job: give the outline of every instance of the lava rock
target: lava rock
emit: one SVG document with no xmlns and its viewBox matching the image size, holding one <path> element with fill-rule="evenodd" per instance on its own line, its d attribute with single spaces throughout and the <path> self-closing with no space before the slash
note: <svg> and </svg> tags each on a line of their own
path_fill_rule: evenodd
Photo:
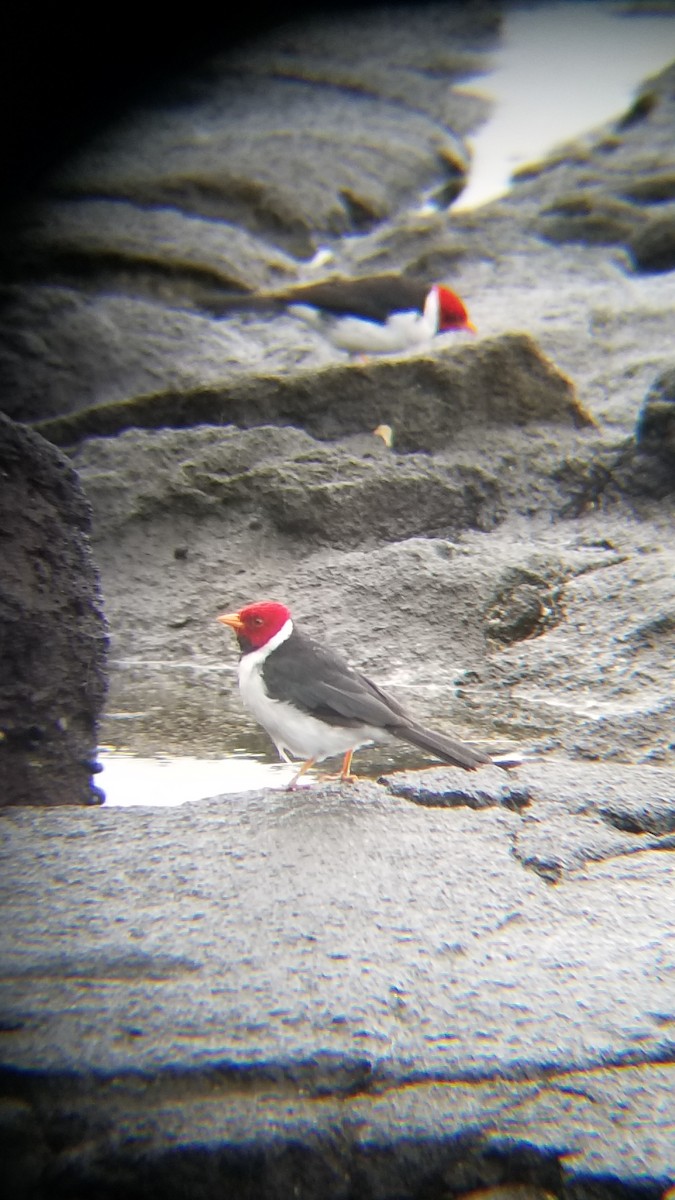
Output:
<svg viewBox="0 0 675 1200">
<path fill-rule="evenodd" d="M 0 413 L 0 535 L 4 554 L 0 587 L 0 805 L 100 804 L 101 792 L 92 785 L 92 771 L 96 769 L 97 723 L 106 692 L 105 672 L 107 631 L 101 607 L 97 573 L 89 551 L 90 509 L 71 464 L 60 452 L 33 432 L 18 426 Z"/>
</svg>

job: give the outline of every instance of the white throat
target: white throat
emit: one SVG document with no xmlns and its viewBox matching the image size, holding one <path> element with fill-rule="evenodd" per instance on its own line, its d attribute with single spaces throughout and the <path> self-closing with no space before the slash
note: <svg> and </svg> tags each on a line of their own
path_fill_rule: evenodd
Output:
<svg viewBox="0 0 675 1200">
<path fill-rule="evenodd" d="M 439 294 L 437 286 L 433 286 L 430 290 L 426 298 L 423 311 L 423 316 L 425 324 L 429 330 L 429 336 L 434 336 L 438 333 L 440 321 L 440 303 Z"/>
<path fill-rule="evenodd" d="M 268 656 L 272 652 L 289 638 L 294 630 L 293 622 L 290 617 L 275 635 L 263 646 L 243 654 L 240 660 L 238 670 L 240 687 L 243 691 L 244 684 L 242 680 L 242 674 L 246 679 L 250 678 L 252 672 L 260 668 Z"/>
<path fill-rule="evenodd" d="M 291 757 L 305 761 L 312 759 L 320 761 L 327 757 L 344 754 L 349 750 L 373 741 L 379 732 L 364 726 L 354 727 L 334 726 L 303 711 L 290 702 L 270 697 L 264 684 L 263 669 L 266 658 L 293 634 L 293 624 L 290 618 L 279 631 L 262 647 L 241 655 L 238 671 L 240 691 L 244 702 L 256 719 L 266 730 L 283 758 Z"/>
</svg>

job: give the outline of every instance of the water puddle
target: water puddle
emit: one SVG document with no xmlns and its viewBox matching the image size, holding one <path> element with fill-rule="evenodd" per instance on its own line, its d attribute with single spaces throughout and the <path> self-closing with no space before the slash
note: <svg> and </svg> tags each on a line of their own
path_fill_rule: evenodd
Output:
<svg viewBox="0 0 675 1200">
<path fill-rule="evenodd" d="M 107 806 L 147 806 L 170 807 L 215 796 L 265 788 L 283 788 L 291 781 L 295 769 L 292 764 L 271 764 L 249 757 L 235 755 L 216 759 L 208 759 L 186 756 L 147 758 L 111 751 L 105 751 L 98 754 L 102 770 L 94 781 L 105 793 Z"/>
<path fill-rule="evenodd" d="M 629 4 L 577 2 L 564 2 L 541 7 L 517 6 L 505 10 L 501 45 L 493 53 L 494 70 L 455 89 L 490 97 L 495 103 L 493 115 L 469 142 L 473 155 L 469 184 L 453 206 L 453 212 L 476 208 L 508 192 L 513 171 L 546 156 L 553 148 L 623 114 L 630 106 L 641 81 L 667 67 L 675 58 L 675 12 L 658 14 Z"/>
<path fill-rule="evenodd" d="M 178 754 L 145 757 L 105 747 L 97 755 L 103 771 L 95 777 L 95 784 L 106 793 L 106 806 L 147 806 L 170 807 L 211 797 L 267 788 L 282 789 L 289 785 L 300 764 L 269 761 L 274 750 L 270 750 L 270 757 L 254 756 L 248 751 L 213 758 Z M 354 770 L 357 775 L 373 779 L 394 770 L 416 769 L 439 764 L 437 760 L 421 751 L 401 743 L 390 747 L 382 746 L 362 749 L 355 757 Z M 340 772 L 341 760 L 333 758 L 303 780 L 303 785 L 313 786 L 318 775 Z"/>
</svg>

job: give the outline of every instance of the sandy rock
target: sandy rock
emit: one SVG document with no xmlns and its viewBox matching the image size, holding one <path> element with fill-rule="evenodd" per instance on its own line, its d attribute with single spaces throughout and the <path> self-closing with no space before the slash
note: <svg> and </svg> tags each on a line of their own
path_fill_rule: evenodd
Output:
<svg viewBox="0 0 675 1200">
<path fill-rule="evenodd" d="M 132 426 L 148 427 L 232 423 L 245 428 L 267 423 L 293 424 L 324 440 L 372 430 L 384 422 L 392 428 L 397 448 L 403 451 L 434 451 L 451 444 L 467 429 L 552 422 L 577 428 L 594 427 L 593 418 L 578 401 L 573 385 L 525 334 L 509 334 L 498 339 L 473 342 L 451 335 L 438 339 L 439 348 L 424 356 L 385 357 L 362 364 L 343 364 L 286 374 L 237 374 L 221 385 L 137 396 L 126 401 L 86 406 L 74 416 L 38 422 L 39 432 L 60 444 L 71 444 L 93 434 L 108 436 Z M 79 410 L 75 395 L 69 405 Z"/>
</svg>

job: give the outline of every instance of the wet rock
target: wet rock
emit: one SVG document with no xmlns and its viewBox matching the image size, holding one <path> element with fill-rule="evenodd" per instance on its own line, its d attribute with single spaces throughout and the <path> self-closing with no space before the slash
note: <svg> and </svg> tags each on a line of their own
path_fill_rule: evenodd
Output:
<svg viewBox="0 0 675 1200">
<path fill-rule="evenodd" d="M 472 809 L 482 809 L 497 805 L 518 812 L 529 805 L 533 797 L 532 790 L 526 782 L 519 782 L 519 771 L 515 772 L 513 777 L 504 777 L 498 767 L 486 774 L 487 768 L 476 775 L 459 774 L 456 769 L 436 768 L 423 771 L 405 771 L 383 776 L 379 780 L 393 795 L 427 807 L 466 807 Z"/>
<path fill-rule="evenodd" d="M 105 695 L 106 626 L 101 610 L 97 575 L 89 550 L 90 511 L 70 463 L 41 437 L 0 416 L 0 530 L 3 546 L 3 567 L 0 594 L 1 671 L 0 676 L 0 805 L 98 804 L 102 797 L 92 782 L 96 751 L 97 724 Z"/>
<path fill-rule="evenodd" d="M 403 744 L 358 751 L 355 767 L 388 783 L 248 794 L 174 810 L 4 812 L 3 1111 L 17 1194 L 112 1197 L 250 1191 L 252 1195 L 457 1195 L 521 1180 L 547 1194 L 660 1193 L 673 1180 L 672 991 L 662 952 L 673 932 L 668 896 L 673 838 L 673 566 L 669 428 L 674 272 L 629 270 L 629 239 L 669 215 L 673 169 L 673 70 L 650 82 L 627 115 L 527 170 L 504 200 L 470 214 L 445 212 L 465 173 L 462 138 L 485 107 L 450 90 L 476 52 L 449 42 L 450 23 L 460 19 L 485 49 L 485 9 L 448 7 L 367 17 L 273 35 L 232 62 L 216 59 L 178 95 L 135 114 L 66 166 L 21 235 L 5 243 L 3 374 L 7 405 L 68 447 L 95 509 L 94 538 L 114 641 L 106 739 L 148 752 L 271 752 L 268 739 L 240 709 L 235 648 L 214 615 L 265 594 L 286 600 L 307 629 L 344 652 L 426 722 L 497 751 L 521 748 L 527 761 L 516 773 L 425 771 Z M 221 296 L 317 274 L 307 258 L 319 243 L 339 274 L 387 268 L 444 278 L 467 299 L 480 339 L 437 341 L 424 356 L 349 364 L 293 319 L 218 313 Z M 394 429 L 393 452 L 371 433 L 381 423 Z"/>
<path fill-rule="evenodd" d="M 675 797 L 672 772 L 647 766 L 583 765 L 552 759 L 540 763 L 525 759 L 521 765 L 509 771 L 507 776 L 496 767 L 465 775 L 446 767 L 384 775 L 380 780 L 393 795 L 430 808 L 460 807 L 481 810 L 496 806 L 518 813 L 522 819 L 514 839 L 514 854 L 524 867 L 535 871 L 548 882 L 557 882 L 588 862 L 595 862 L 653 849 L 672 850 L 675 844 Z"/>
</svg>

